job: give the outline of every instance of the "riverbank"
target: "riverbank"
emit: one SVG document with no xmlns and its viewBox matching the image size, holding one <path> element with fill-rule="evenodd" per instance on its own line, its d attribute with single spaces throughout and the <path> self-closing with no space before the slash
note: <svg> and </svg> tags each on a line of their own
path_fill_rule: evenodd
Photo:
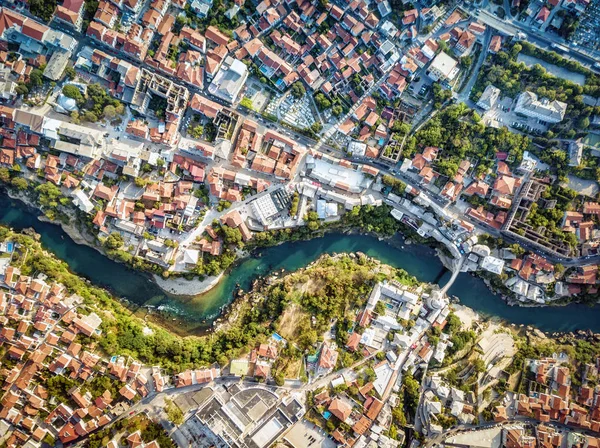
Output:
<svg viewBox="0 0 600 448">
<path fill-rule="evenodd" d="M 77 218 L 69 215 L 69 223 L 66 223 L 60 220 L 52 219 L 43 214 L 39 214 L 37 218 L 39 221 L 56 225 L 61 227 L 64 232 L 77 244 L 81 245 L 85 245 L 96 250 L 104 255 L 101 249 L 94 244 L 95 237 L 87 231 L 83 232 L 78 225 Z M 7 188 L 6 191 L 8 195 L 11 199 L 20 201 L 38 214 L 42 212 L 38 206 L 27 194 L 20 192 L 16 192 Z"/>
<path fill-rule="evenodd" d="M 38 206 L 27 194 L 6 188 L 7 195 L 12 199 L 20 202 L 37 215 L 37 219 L 41 222 L 59 226 L 76 244 L 86 246 L 96 251 L 106 258 L 107 256 L 103 249 L 97 245 L 95 236 L 85 229 L 82 229 L 76 217 L 69 215 L 69 222 L 67 223 L 61 220 L 51 219 L 43 214 L 38 214 L 42 212 Z M 222 278 L 225 273 L 222 273 L 217 276 L 211 276 L 202 280 L 196 278 L 191 281 L 181 277 L 170 278 L 166 279 L 153 273 L 150 277 L 163 292 L 175 296 L 182 296 L 191 297 L 203 294 L 216 286 Z M 117 259 L 112 261 L 120 263 Z"/>
<path fill-rule="evenodd" d="M 262 250 L 291 243 L 291 239 L 284 238 L 272 244 L 260 245 L 253 247 L 249 250 L 236 250 L 236 259 L 233 265 L 218 275 L 201 280 L 197 278 L 190 280 L 180 277 L 172 277 L 166 278 L 153 273 L 149 276 L 152 280 L 164 293 L 185 299 L 193 298 L 200 300 L 209 292 L 218 286 L 222 280 L 228 276 L 233 269 L 240 265 L 250 256 L 259 256 Z M 451 270 L 452 264 L 445 253 L 437 248 L 418 240 L 414 242 L 412 234 L 405 235 L 400 228 L 395 236 L 382 235 L 374 231 L 366 231 L 361 227 L 354 226 L 348 223 L 336 222 L 334 226 L 322 226 L 317 234 L 304 235 L 305 238 L 295 241 L 308 241 L 334 233 L 341 233 L 347 235 L 358 235 L 376 238 L 399 250 L 404 250 L 405 246 L 419 247 L 432 253 L 440 260 L 446 269 Z M 52 220 L 43 215 L 38 217 L 39 220 L 60 226 L 76 243 L 85 245 L 118 263 L 123 263 L 114 259 L 106 254 L 102 247 L 98 245 L 95 236 L 88 231 L 82 232 L 77 225 L 77 217 L 63 211 L 63 214 L 69 218 L 70 222 L 66 223 L 61 220 Z M 24 203 L 28 207 L 40 214 L 41 210 L 25 193 L 11 194 L 8 188 L 10 197 Z M 522 306 L 527 305 L 502 295 L 503 300 Z M 486 283 L 492 292 L 496 292 L 489 283 Z"/>
<path fill-rule="evenodd" d="M 210 276 L 202 280 L 196 278 L 189 280 L 183 277 L 178 277 L 165 279 L 159 275 L 153 274 L 152 277 L 157 286 L 167 293 L 174 296 L 195 296 L 206 293 L 218 285 L 225 273 L 223 272 L 216 276 Z"/>
<path fill-rule="evenodd" d="M 112 260 L 87 246 L 75 244 L 60 226 L 39 221 L 36 214 L 21 201 L 13 201 L 6 195 L 0 195 L 0 223 L 19 230 L 33 228 L 41 237 L 42 242 L 46 248 L 68 263 L 72 271 L 110 290 L 115 296 L 126 300 L 132 309 L 164 309 L 160 316 L 175 328 L 178 334 L 201 334 L 211 329 L 213 323 L 229 305 L 235 303 L 237 290 L 249 291 L 254 281 L 259 278 L 266 278 L 282 269 L 289 272 L 303 268 L 318 258 L 321 254 L 362 252 L 386 264 L 403 269 L 423 282 L 445 284 L 451 275 L 444 267 L 432 248 L 414 242 L 409 244 L 400 233 L 388 239 L 376 238 L 358 232 L 330 233 L 305 241 L 296 241 L 252 251 L 251 255 L 235 263 L 212 289 L 196 297 L 172 296 L 164 292 L 149 275 Z M 485 317 L 495 317 L 517 325 L 531 325 L 548 332 L 566 332 L 591 329 L 595 333 L 600 332 L 600 307 L 575 304 L 537 308 L 533 311 L 519 306 L 510 306 L 499 296 L 492 293 L 480 277 L 462 273 L 447 294 L 455 296 L 464 304 Z"/>
</svg>

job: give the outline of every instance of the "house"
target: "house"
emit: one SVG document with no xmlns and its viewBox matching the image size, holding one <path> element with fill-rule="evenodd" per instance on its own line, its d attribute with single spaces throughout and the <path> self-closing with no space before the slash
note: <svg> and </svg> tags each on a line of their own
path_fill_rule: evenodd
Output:
<svg viewBox="0 0 600 448">
<path fill-rule="evenodd" d="M 460 56 L 464 56 L 468 55 L 471 51 L 473 47 L 476 40 L 476 36 L 468 30 L 464 30 L 460 36 L 456 44 L 455 49 L 456 53 Z"/>
<path fill-rule="evenodd" d="M 260 344 L 257 351 L 258 356 L 270 359 L 271 360 L 276 360 L 278 356 L 278 351 L 276 346 L 267 344 Z"/>
<path fill-rule="evenodd" d="M 429 67 L 427 73 L 433 81 L 451 81 L 455 78 L 459 71 L 458 62 L 446 53 L 442 51 L 434 58 Z"/>
<path fill-rule="evenodd" d="M 501 50 L 502 44 L 502 39 L 500 35 L 495 35 L 491 38 L 488 50 L 492 53 L 496 53 Z"/>
<path fill-rule="evenodd" d="M 330 371 L 335 368 L 337 362 L 338 356 L 337 352 L 329 343 L 325 342 L 322 346 L 319 358 L 317 365 L 317 372 L 319 375 L 324 374 Z"/>
<path fill-rule="evenodd" d="M 477 102 L 477 106 L 481 108 L 486 111 L 491 109 L 496 103 L 500 95 L 500 91 L 501 90 L 490 84 L 486 88 Z"/>
<path fill-rule="evenodd" d="M 83 23 L 83 16 L 84 0 L 65 0 L 62 5 L 58 5 L 55 14 L 55 19 L 67 24 L 75 29 L 75 30 L 80 31 Z"/>
<path fill-rule="evenodd" d="M 352 412 L 352 406 L 346 401 L 336 397 L 331 402 L 327 410 L 341 421 L 345 421 L 349 417 Z"/>
<path fill-rule="evenodd" d="M 549 17 L 551 12 L 550 11 L 546 6 L 543 6 L 538 13 L 535 19 L 536 23 L 541 26 L 542 25 L 547 21 Z"/>
</svg>

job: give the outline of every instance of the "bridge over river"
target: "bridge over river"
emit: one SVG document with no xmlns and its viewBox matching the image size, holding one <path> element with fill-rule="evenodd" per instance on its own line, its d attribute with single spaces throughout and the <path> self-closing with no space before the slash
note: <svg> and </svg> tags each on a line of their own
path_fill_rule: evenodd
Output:
<svg viewBox="0 0 600 448">
<path fill-rule="evenodd" d="M 460 273 L 460 272 L 466 258 L 467 257 L 463 256 L 459 259 L 452 259 L 452 266 L 450 270 L 452 272 L 452 276 L 446 284 L 441 290 L 442 294 L 446 294 Z"/>
</svg>

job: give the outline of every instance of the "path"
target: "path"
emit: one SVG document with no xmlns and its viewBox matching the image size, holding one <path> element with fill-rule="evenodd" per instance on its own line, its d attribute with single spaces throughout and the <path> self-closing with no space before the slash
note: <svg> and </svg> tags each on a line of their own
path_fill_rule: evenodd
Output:
<svg viewBox="0 0 600 448">
<path fill-rule="evenodd" d="M 454 259 L 452 260 L 453 264 L 452 275 L 448 282 L 446 284 L 441 290 L 442 295 L 445 295 L 452 285 L 458 276 L 460 272 L 466 258 L 465 255 L 458 260 Z"/>
<path fill-rule="evenodd" d="M 470 93 L 478 78 L 481 67 L 485 61 L 486 57 L 487 57 L 489 45 L 491 40 L 492 31 L 491 27 L 487 26 L 482 43 L 482 48 L 479 55 L 478 59 L 475 65 L 472 69 L 469 79 L 462 90 L 457 96 L 458 102 L 466 102 L 469 107 L 473 108 L 474 104 L 469 101 Z"/>
</svg>

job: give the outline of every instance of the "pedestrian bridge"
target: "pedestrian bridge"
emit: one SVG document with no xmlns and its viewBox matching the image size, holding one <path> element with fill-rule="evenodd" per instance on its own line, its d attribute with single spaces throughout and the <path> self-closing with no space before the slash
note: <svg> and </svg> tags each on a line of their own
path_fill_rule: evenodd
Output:
<svg viewBox="0 0 600 448">
<path fill-rule="evenodd" d="M 448 282 L 446 284 L 441 290 L 442 294 L 444 294 L 445 295 L 450 288 L 451 287 L 458 276 L 459 273 L 465 260 L 465 256 L 463 256 L 459 259 L 454 259 L 452 262 L 452 275 Z"/>
</svg>

